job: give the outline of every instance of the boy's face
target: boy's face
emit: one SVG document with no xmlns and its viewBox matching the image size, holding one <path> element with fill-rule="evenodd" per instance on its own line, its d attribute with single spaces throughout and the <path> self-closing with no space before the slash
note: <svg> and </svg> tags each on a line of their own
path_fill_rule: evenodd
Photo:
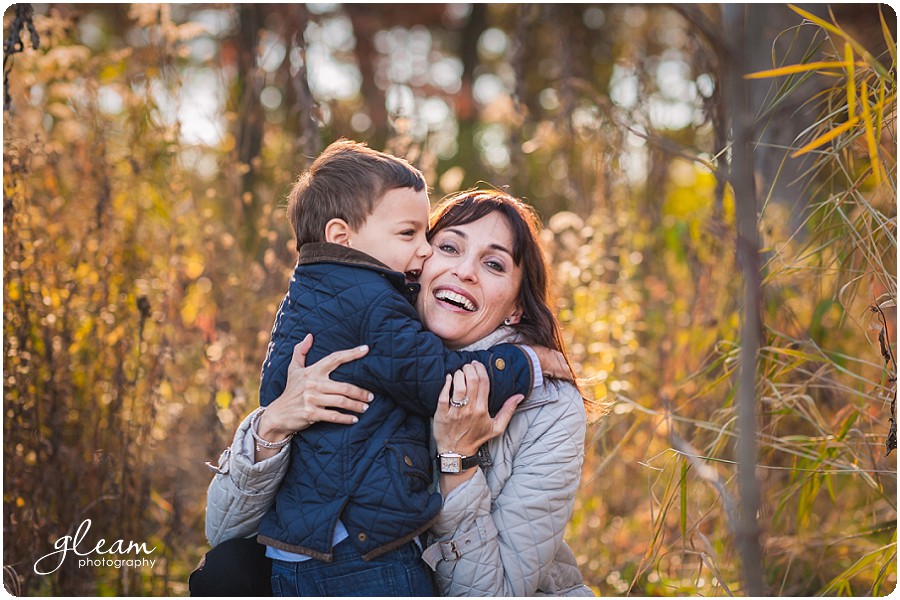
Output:
<svg viewBox="0 0 900 600">
<path fill-rule="evenodd" d="M 412 188 L 395 188 L 385 193 L 377 203 L 373 211 L 359 229 L 350 233 L 348 238 L 350 246 L 370 255 L 394 270 L 406 273 L 408 282 L 417 280 L 425 260 L 432 254 L 432 248 L 426 237 L 430 205 L 425 189 L 417 192 Z"/>
</svg>

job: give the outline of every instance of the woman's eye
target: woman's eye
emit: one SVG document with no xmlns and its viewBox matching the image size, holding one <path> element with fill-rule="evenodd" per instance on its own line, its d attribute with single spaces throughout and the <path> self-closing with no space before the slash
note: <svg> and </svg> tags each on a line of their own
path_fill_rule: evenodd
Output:
<svg viewBox="0 0 900 600">
<path fill-rule="evenodd" d="M 447 253 L 455 253 L 457 249 L 453 246 L 445 243 L 446 244 L 438 244 L 437 246 L 440 251 Z"/>
<path fill-rule="evenodd" d="M 495 261 L 486 261 L 485 265 L 489 268 L 498 272 L 504 272 L 505 268 L 503 264 L 499 262 Z"/>
</svg>

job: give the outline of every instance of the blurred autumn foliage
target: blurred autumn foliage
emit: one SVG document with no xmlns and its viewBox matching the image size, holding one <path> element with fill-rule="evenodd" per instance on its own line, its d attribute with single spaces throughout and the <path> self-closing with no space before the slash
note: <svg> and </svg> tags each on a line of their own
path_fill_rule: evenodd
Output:
<svg viewBox="0 0 900 600">
<path fill-rule="evenodd" d="M 735 193 L 729 183 L 731 118 L 723 98 L 729 39 L 717 5 L 494 4 L 328 5 L 50 5 L 11 5 L 4 16 L 4 69 L 9 95 L 4 105 L 4 429 L 4 586 L 17 595 L 185 595 L 188 574 L 207 549 L 203 531 L 207 460 L 216 460 L 240 419 L 256 405 L 259 370 L 274 313 L 296 255 L 282 207 L 287 186 L 325 144 L 343 135 L 407 157 L 425 171 L 435 197 L 477 184 L 502 186 L 536 206 L 545 220 L 544 243 L 555 270 L 560 316 L 585 390 L 614 402 L 611 413 L 589 427 L 582 485 L 567 535 L 588 584 L 603 595 L 726 595 L 744 592 L 731 508 L 740 498 L 736 477 L 735 370 L 740 351 L 742 266 L 736 262 Z M 754 36 L 740 52 L 758 74 L 748 81 L 754 120 L 762 327 L 756 384 L 760 545 L 765 589 L 773 595 L 885 595 L 896 587 L 896 452 L 888 452 L 896 411 L 896 16 L 887 5 L 825 5 L 809 13 L 774 4 L 746 13 Z M 133 540 L 157 547 L 153 569 L 80 567 L 72 557 L 50 576 L 35 575 L 33 563 L 89 517 L 94 538 Z"/>
</svg>

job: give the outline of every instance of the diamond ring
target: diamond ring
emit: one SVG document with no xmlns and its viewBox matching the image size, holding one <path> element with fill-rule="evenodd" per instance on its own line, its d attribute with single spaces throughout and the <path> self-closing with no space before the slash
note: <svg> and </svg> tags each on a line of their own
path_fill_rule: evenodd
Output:
<svg viewBox="0 0 900 600">
<path fill-rule="evenodd" d="M 458 401 L 451 398 L 449 401 L 450 405 L 454 407 L 461 407 L 466 405 L 469 401 L 468 397 L 466 396 L 465 396 L 458 400 Z"/>
</svg>

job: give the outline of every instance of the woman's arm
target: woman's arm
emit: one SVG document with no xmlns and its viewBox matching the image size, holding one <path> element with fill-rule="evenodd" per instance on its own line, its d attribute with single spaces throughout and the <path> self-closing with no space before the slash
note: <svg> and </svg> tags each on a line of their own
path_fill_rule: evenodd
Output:
<svg viewBox="0 0 900 600">
<path fill-rule="evenodd" d="M 563 534 L 573 508 L 575 496 L 580 480 L 584 446 L 585 418 L 581 401 L 565 395 L 552 405 L 523 412 L 510 426 L 511 439 L 516 439 L 522 434 L 520 445 L 508 447 L 515 455 L 500 458 L 509 462 L 511 471 L 494 502 L 486 474 L 478 467 L 469 481 L 446 495 L 443 509 L 432 531 L 436 544 L 426 551 L 426 559 L 434 565 L 443 593 L 449 596 L 485 595 L 494 596 L 529 596 L 538 591 L 544 570 L 553 563 L 563 541 Z"/>
<path fill-rule="evenodd" d="M 255 460 L 255 442 L 249 432 L 253 414 L 246 417 L 236 431 L 232 444 L 220 456 L 217 467 L 210 466 L 216 473 L 208 488 L 205 527 L 207 538 L 212 548 L 226 540 L 248 536 L 256 532 L 257 526 L 274 501 L 274 497 L 288 468 L 290 448 L 286 445 L 273 456 L 259 462 Z"/>
<path fill-rule="evenodd" d="M 269 510 L 288 467 L 290 449 L 287 445 L 277 450 L 258 445 L 249 428 L 255 425 L 257 437 L 270 442 L 279 442 L 318 421 L 347 424 L 356 423 L 357 417 L 334 410 L 340 408 L 363 413 L 372 397 L 369 392 L 350 384 L 332 381 L 328 375 L 338 366 L 364 356 L 368 349 L 364 347 L 333 353 L 309 368 L 305 369 L 305 359 L 313 341 L 309 334 L 295 349 L 284 392 L 266 408 L 258 418 L 254 419 L 259 409 L 244 419 L 236 432 L 231 446 L 223 452 L 216 467 L 211 466 L 216 473 L 208 489 L 206 520 L 206 535 L 212 547 L 225 540 L 254 534 L 263 515 Z"/>
</svg>

